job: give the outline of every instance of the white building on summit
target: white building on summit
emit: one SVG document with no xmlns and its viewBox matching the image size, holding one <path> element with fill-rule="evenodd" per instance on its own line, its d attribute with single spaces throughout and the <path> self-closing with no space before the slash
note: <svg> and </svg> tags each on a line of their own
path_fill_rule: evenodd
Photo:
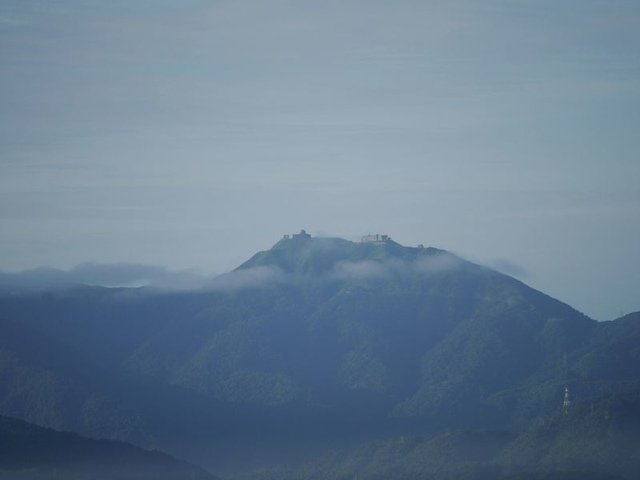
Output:
<svg viewBox="0 0 640 480">
<path fill-rule="evenodd" d="M 392 239 L 387 235 L 379 234 L 369 234 L 361 237 L 361 242 L 364 243 L 382 243 Z"/>
<path fill-rule="evenodd" d="M 311 236 L 311 235 L 307 233 L 303 228 L 298 234 L 293 234 L 292 237 L 295 238 L 310 238 Z"/>
<path fill-rule="evenodd" d="M 311 235 L 307 233 L 303 228 L 299 233 L 290 235 L 286 234 L 282 237 L 285 239 L 293 238 L 294 239 L 304 239 L 311 238 Z"/>
</svg>

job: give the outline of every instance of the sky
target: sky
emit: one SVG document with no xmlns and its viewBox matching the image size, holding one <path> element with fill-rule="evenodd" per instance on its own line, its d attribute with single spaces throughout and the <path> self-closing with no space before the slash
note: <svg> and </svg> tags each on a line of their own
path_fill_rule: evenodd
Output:
<svg viewBox="0 0 640 480">
<path fill-rule="evenodd" d="M 156 265 L 163 269 L 225 273 L 258 251 L 268 249 L 284 234 L 304 229 L 315 235 L 357 239 L 366 233 L 386 233 L 401 244 L 435 246 L 504 271 L 598 319 L 607 320 L 640 308 L 640 2 L 611 0 L 364 1 L 188 0 L 45 0 L 0 0 L 0 271 L 9 272 L 44 266 L 67 269 L 86 263 Z"/>
</svg>

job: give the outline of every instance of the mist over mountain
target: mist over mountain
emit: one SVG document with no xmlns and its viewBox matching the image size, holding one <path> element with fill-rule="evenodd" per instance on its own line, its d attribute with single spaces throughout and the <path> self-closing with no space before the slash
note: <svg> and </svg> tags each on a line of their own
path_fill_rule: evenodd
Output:
<svg viewBox="0 0 640 480">
<path fill-rule="evenodd" d="M 472 433 L 459 439 L 463 442 L 499 442 L 472 460 L 489 473 L 516 474 L 552 455 L 539 452 L 545 436 L 535 426 L 559 420 L 558 442 L 570 444 L 582 427 L 561 422 L 564 390 L 567 386 L 576 412 L 612 396 L 640 391 L 640 315 L 633 314 L 611 322 L 599 322 L 501 272 L 467 261 L 442 249 L 403 246 L 384 236 L 353 242 L 337 238 L 313 238 L 303 232 L 281 239 L 272 248 L 259 252 L 230 272 L 209 280 L 204 288 L 180 291 L 152 288 L 113 288 L 68 285 L 64 288 L 4 289 L 0 299 L 0 413 L 91 437 L 116 439 L 163 450 L 232 478 L 259 471 L 266 477 L 288 467 L 299 478 L 351 478 L 360 471 L 362 478 L 422 478 L 413 459 L 418 452 L 430 458 L 448 450 L 447 431 L 496 432 L 495 436 Z M 622 469 L 602 457 L 594 471 L 628 477 L 639 436 L 632 426 Z M 568 448 L 551 466 L 558 472 L 584 471 L 583 453 Z M 452 478 L 485 478 L 464 476 L 466 455 L 442 455 Z M 518 450 L 519 438 L 531 438 L 533 453 L 527 458 L 504 453 Z M 358 445 L 383 461 L 384 468 L 365 467 L 371 460 L 357 452 Z M 361 467 L 345 467 L 328 453 L 337 449 Z M 393 443 L 400 437 L 413 439 L 414 453 Z M 604 426 L 616 440 L 621 423 Z M 593 436 L 598 448 L 614 447 Z M 407 468 L 387 470 L 397 461 Z M 376 450 L 395 452 L 392 460 Z M 432 464 L 422 473 L 443 469 Z M 322 463 L 307 468 L 313 459 Z"/>
<path fill-rule="evenodd" d="M 104 264 L 92 262 L 88 262 L 76 266 L 68 270 L 45 267 L 10 273 L 6 272 L 0 272 L 0 290 L 38 290 L 42 291 L 66 289 L 82 285 L 112 287 L 136 287 L 147 286 L 167 290 L 194 290 L 207 287 L 211 282 L 212 276 L 193 270 L 171 271 L 163 267 L 149 265 L 128 263 Z"/>
</svg>

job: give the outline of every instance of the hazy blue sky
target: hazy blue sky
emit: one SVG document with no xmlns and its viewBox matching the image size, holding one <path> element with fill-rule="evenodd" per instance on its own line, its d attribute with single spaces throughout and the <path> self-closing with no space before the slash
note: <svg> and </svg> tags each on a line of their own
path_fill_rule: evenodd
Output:
<svg viewBox="0 0 640 480">
<path fill-rule="evenodd" d="M 8 271 L 43 265 L 67 268 L 86 261 L 143 263 L 220 272 L 230 269 L 256 251 L 268 248 L 285 233 L 305 228 L 315 234 L 356 238 L 368 232 L 387 233 L 402 244 L 424 244 L 445 248 L 479 262 L 518 272 L 524 281 L 601 320 L 640 308 L 640 1 L 395 1 L 146 0 L 142 1 L 0 0 L 0 269 Z"/>
</svg>

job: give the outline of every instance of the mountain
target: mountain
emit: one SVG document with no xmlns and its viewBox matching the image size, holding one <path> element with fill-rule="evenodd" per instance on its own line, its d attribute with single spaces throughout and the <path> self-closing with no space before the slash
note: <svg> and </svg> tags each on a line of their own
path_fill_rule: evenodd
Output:
<svg viewBox="0 0 640 480">
<path fill-rule="evenodd" d="M 73 479 L 118 480 L 169 480 L 173 479 L 216 480 L 213 476 L 199 468 L 160 452 L 144 450 L 122 442 L 83 438 L 73 433 L 39 427 L 21 420 L 0 416 L 0 478 L 15 480 Z"/>
<path fill-rule="evenodd" d="M 616 480 L 636 478 L 640 468 L 640 391 L 607 396 L 590 403 L 572 406 L 566 413 L 555 414 L 536 422 L 520 433 L 496 430 L 453 430 L 429 437 L 403 436 L 365 442 L 349 448 L 337 449 L 298 468 L 254 471 L 239 477 L 245 480 L 297 479 L 312 480 L 349 480 L 356 478 L 373 480 L 393 478 L 406 480 L 423 479 L 454 480 L 470 478 L 477 480 L 548 480 Z"/>
<path fill-rule="evenodd" d="M 75 287 L 48 291 L 14 291 L 0 296 L 0 412 L 88 435 L 127 440 L 162 449 L 217 469 L 247 468 L 267 462 L 301 462 L 332 446 L 400 435 L 439 435 L 448 429 L 496 429 L 520 432 L 536 421 L 560 411 L 566 385 L 577 403 L 640 389 L 640 316 L 634 315 L 602 324 L 513 278 L 438 249 L 405 247 L 388 238 L 370 243 L 297 235 L 278 241 L 272 248 L 256 254 L 236 269 L 211 281 L 209 289 L 189 292 L 169 292 L 146 288 Z"/>
<path fill-rule="evenodd" d="M 543 471 L 569 470 L 605 474 L 614 474 L 627 479 L 635 478 L 640 471 L 640 390 L 631 392 L 607 395 L 589 402 L 582 402 L 574 405 L 564 414 L 559 414 L 535 423 L 523 432 L 500 453 L 496 460 L 514 471 L 525 469 L 530 465 L 536 465 L 537 469 Z"/>
<path fill-rule="evenodd" d="M 174 386 L 160 383 L 148 378 L 135 375 L 101 360 L 95 353 L 78 349 L 69 342 L 47 335 L 23 322 L 0 320 L 0 404 L 3 414 L 20 418 L 57 429 L 81 432 L 88 436 L 124 440 L 156 448 L 160 438 L 167 439 L 209 434 L 220 429 L 221 418 L 228 414 L 228 409 L 212 400 Z M 127 331 L 119 331 L 123 336 Z"/>
</svg>

